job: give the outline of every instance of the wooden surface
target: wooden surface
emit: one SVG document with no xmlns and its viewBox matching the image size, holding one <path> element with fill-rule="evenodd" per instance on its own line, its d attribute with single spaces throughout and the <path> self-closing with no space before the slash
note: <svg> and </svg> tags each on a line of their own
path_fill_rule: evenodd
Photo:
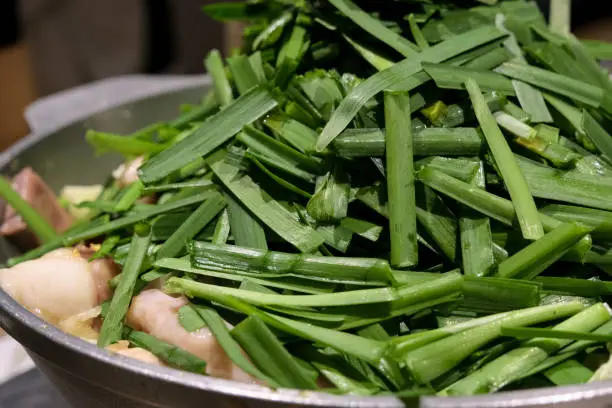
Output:
<svg viewBox="0 0 612 408">
<path fill-rule="evenodd" d="M 0 49 L 0 150 L 3 150 L 17 140 L 24 136 L 28 133 L 28 128 L 23 116 L 23 111 L 25 107 L 35 99 L 35 88 L 32 77 L 30 60 L 27 48 L 23 43 L 12 47 Z"/>
</svg>

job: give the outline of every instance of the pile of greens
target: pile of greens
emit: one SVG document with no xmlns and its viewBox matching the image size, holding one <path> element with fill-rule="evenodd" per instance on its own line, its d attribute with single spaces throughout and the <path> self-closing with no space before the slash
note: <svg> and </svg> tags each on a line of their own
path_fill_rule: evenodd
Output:
<svg viewBox="0 0 612 408">
<path fill-rule="evenodd" d="M 54 248 L 96 240 L 102 244 L 96 256 L 112 256 L 124 269 L 112 283 L 117 289 L 107 305 L 99 343 L 103 347 L 123 338 L 150 350 L 172 366 L 201 373 L 206 362 L 143 333 L 126 330 L 123 321 L 131 299 L 148 283 L 163 278 L 167 292 L 187 295 L 192 302 L 181 310 L 180 321 L 189 332 L 208 326 L 236 365 L 271 386 L 317 390 L 327 380 L 326 392 L 357 395 L 396 394 L 468 395 L 538 386 L 586 383 L 597 367 L 590 364 L 612 338 L 611 314 L 605 302 L 612 290 L 612 136 L 612 83 L 597 61 L 611 52 L 610 44 L 579 41 L 569 33 L 568 2 L 553 2 L 553 18 L 549 25 L 533 3 L 524 1 L 439 1 L 261 0 L 206 6 L 206 11 L 216 19 L 245 21 L 244 47 L 225 60 L 214 50 L 204 60 L 214 85 L 199 106 L 189 106 L 174 121 L 156 124 L 126 136 L 90 131 L 86 137 L 97 150 L 121 152 L 129 158 L 145 155 L 139 181 L 123 188 L 111 181 L 98 200 L 80 204 L 90 209 L 89 218 L 58 238 L 51 235 L 35 214 L 25 214 L 34 230 L 42 228 L 47 243 L 10 263 L 33 259 Z M 155 193 L 157 204 L 141 204 L 137 199 Z M 231 331 L 222 323 L 224 319 L 236 325 Z"/>
</svg>

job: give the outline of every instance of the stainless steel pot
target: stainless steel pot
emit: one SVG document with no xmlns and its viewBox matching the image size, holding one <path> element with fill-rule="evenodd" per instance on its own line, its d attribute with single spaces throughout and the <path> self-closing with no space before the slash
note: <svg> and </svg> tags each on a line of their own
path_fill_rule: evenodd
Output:
<svg viewBox="0 0 612 408">
<path fill-rule="evenodd" d="M 402 403 L 394 397 L 342 397 L 318 393 L 289 390 L 277 390 L 192 374 L 146 364 L 110 353 L 62 332 L 46 323 L 23 308 L 0 289 L 0 326 L 24 345 L 37 365 L 75 407 L 99 408 L 106 407 L 190 407 L 240 408 L 317 406 L 322 407 L 402 407 Z M 101 182 L 120 161 L 118 157 L 95 157 L 83 138 L 84 131 L 89 128 L 127 133 L 152 122 L 172 118 L 181 103 L 199 101 L 209 84 L 207 77 L 172 77 L 158 78 L 135 76 L 106 80 L 46 98 L 33 105 L 25 112 L 33 133 L 0 156 L 0 170 L 9 174 L 29 164 L 57 191 L 65 184 L 88 184 Z M 561 407 L 601 408 L 612 407 L 612 382 L 600 382 L 582 386 L 560 387 L 465 398 L 424 398 L 414 404 L 426 408 Z M 0 263 L 16 252 L 7 243 L 0 240 Z"/>
</svg>

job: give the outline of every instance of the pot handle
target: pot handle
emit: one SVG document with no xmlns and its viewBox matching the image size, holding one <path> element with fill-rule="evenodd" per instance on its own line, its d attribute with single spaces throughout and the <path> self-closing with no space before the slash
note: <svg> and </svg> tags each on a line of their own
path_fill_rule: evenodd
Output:
<svg viewBox="0 0 612 408">
<path fill-rule="evenodd" d="M 128 102 L 182 89 L 205 85 L 210 83 L 210 78 L 206 75 L 128 75 L 104 79 L 46 96 L 34 102 L 27 107 L 24 114 L 33 134 L 54 131 L 76 121 L 84 119 L 93 114 Z"/>
</svg>

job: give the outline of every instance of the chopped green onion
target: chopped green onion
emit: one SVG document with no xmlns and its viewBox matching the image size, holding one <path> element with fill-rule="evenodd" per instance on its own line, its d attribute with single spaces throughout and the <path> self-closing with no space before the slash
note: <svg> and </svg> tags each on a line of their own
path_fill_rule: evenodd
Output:
<svg viewBox="0 0 612 408">
<path fill-rule="evenodd" d="M 482 150 L 483 141 L 480 132 L 474 128 L 427 128 L 413 132 L 414 156 L 433 156 L 437 155 L 456 156 L 465 156 L 477 154 Z M 385 133 L 383 129 L 363 129 L 348 129 L 335 139 L 333 146 L 339 155 L 350 157 L 373 156 L 385 156 Z"/>
<path fill-rule="evenodd" d="M 111 300 L 110 305 L 103 322 L 97 343 L 99 347 L 103 348 L 118 341 L 122 338 L 122 334 L 124 327 L 124 319 L 127 313 L 138 277 L 150 243 L 150 232 L 148 226 L 145 226 L 146 234 L 138 228 L 135 229 L 129 253 L 124 267 L 121 274 L 121 278 Z"/>
<path fill-rule="evenodd" d="M 163 244 L 159 248 L 156 253 L 156 258 L 158 259 L 174 257 L 182 251 L 190 240 L 194 238 L 208 223 L 212 221 L 215 216 L 225 208 L 226 202 L 220 194 L 215 195 L 205 201 L 190 214 L 185 220 Z"/>
<path fill-rule="evenodd" d="M 497 276 L 508 278 L 532 279 L 538 275 L 553 263 L 559 259 L 572 247 L 582 239 L 585 235 L 589 233 L 590 229 L 573 223 L 564 223 L 539 239 L 499 264 L 497 272 Z"/>
<path fill-rule="evenodd" d="M 284 276 L 288 275 L 310 279 L 350 284 L 368 282 L 384 285 L 395 282 L 389 266 L 386 260 L 371 258 L 343 257 L 334 257 L 304 254 L 294 254 L 228 245 L 215 245 L 204 242 L 193 242 L 190 246 L 191 258 L 193 265 L 203 269 L 225 271 L 235 271 L 235 273 L 257 273 L 269 276 Z"/>
<path fill-rule="evenodd" d="M 517 213 L 523 236 L 527 239 L 539 239 L 543 234 L 543 228 L 534 202 L 524 177 L 514 158 L 510 149 L 489 110 L 478 86 L 473 80 L 469 79 L 466 83 L 466 87 L 470 95 L 477 118 L 482 127 L 485 138 L 508 189 Z"/>
<path fill-rule="evenodd" d="M 318 389 L 317 385 L 309 376 L 305 374 L 303 369 L 296 360 L 286 349 L 274 334 L 258 316 L 250 316 L 231 330 L 231 336 L 237 340 L 250 357 L 263 373 L 257 370 L 259 379 L 262 377 L 271 383 L 286 387 L 309 389 Z"/>
<path fill-rule="evenodd" d="M 328 283 L 302 279 L 290 276 L 271 277 L 265 275 L 260 278 L 257 277 L 258 273 L 238 273 L 233 270 L 229 270 L 221 271 L 217 270 L 192 267 L 190 262 L 185 259 L 166 258 L 158 260 L 154 264 L 155 267 L 173 271 L 177 271 L 187 273 L 194 275 L 200 275 L 230 281 L 239 282 L 243 283 L 247 281 L 266 287 L 275 288 L 311 294 L 315 294 L 328 293 L 334 289 L 335 285 L 333 282 Z"/>
<path fill-rule="evenodd" d="M 201 193 L 183 199 L 154 206 L 132 214 L 128 214 L 122 217 L 106 223 L 100 223 L 84 224 L 82 229 L 67 232 L 62 238 L 64 245 L 69 246 L 85 240 L 97 237 L 135 224 L 146 220 L 158 215 L 194 205 L 200 203 L 208 197 L 208 193 Z"/>
<path fill-rule="evenodd" d="M 418 256 L 416 214 L 415 184 L 413 165 L 413 144 L 410 120 L 410 100 L 408 94 L 395 94 L 386 92 L 384 97 L 385 103 L 387 189 L 389 197 L 389 224 L 391 244 L 391 263 L 394 267 L 405 268 L 418 263 Z"/>
<path fill-rule="evenodd" d="M 495 261 L 493 251 L 493 243 L 489 219 L 479 214 L 470 208 L 465 207 L 459 209 L 460 215 L 458 224 L 460 233 L 460 240 L 463 270 L 466 276 L 477 276 L 481 277 L 487 275 L 493 266 Z M 471 177 L 470 183 L 480 188 L 485 188 L 484 169 L 482 163 L 479 163 L 474 174 Z M 432 163 L 426 165 L 433 168 Z"/>
<path fill-rule="evenodd" d="M 211 169 L 229 191 L 263 223 L 297 248 L 304 252 L 309 252 L 319 247 L 325 241 L 315 230 L 302 224 L 282 206 L 269 195 L 247 175 L 240 175 L 239 168 L 226 160 L 220 155 L 211 159 Z"/>
<path fill-rule="evenodd" d="M 141 196 L 144 190 L 144 185 L 138 180 L 127 187 L 125 193 L 121 197 L 113 209 L 113 212 L 124 212 L 129 210 Z"/>
<path fill-rule="evenodd" d="M 491 341 L 501 336 L 501 330 L 502 326 L 519 325 L 531 325 L 556 319 L 560 317 L 575 314 L 584 307 L 575 303 L 563 303 L 558 305 L 542 306 L 511 312 L 505 316 L 479 326 L 473 327 L 439 340 L 427 344 L 405 354 L 402 359 L 415 380 L 419 383 L 424 384 L 440 376 L 454 367 L 471 354 Z M 422 334 L 427 337 L 428 331 Z"/>
<path fill-rule="evenodd" d="M 385 89 L 392 88 L 398 90 L 409 90 L 405 85 L 411 78 L 411 76 L 420 72 L 422 68 L 419 61 L 425 61 L 439 63 L 487 43 L 497 40 L 503 36 L 501 32 L 493 27 L 483 26 L 456 36 L 421 52 L 418 59 L 408 58 L 370 77 L 352 90 L 335 111 L 333 115 L 319 136 L 316 147 L 317 151 L 321 151 L 327 147 L 344 129 L 357 114 L 364 104 L 375 95 Z"/>
<path fill-rule="evenodd" d="M 510 351 L 494 360 L 478 370 L 443 390 L 440 394 L 453 396 L 460 395 L 470 395 L 495 391 L 512 381 L 518 378 L 525 372 L 533 368 L 546 359 L 549 353 L 553 353 L 571 342 L 571 340 L 534 339 L 526 342 L 523 346 Z M 567 330 L 588 332 L 595 329 L 610 319 L 610 313 L 608 307 L 600 303 L 591 307 L 555 326 L 556 330 Z"/>
<path fill-rule="evenodd" d="M 140 331 L 130 331 L 127 339 L 133 344 L 149 351 L 170 366 L 183 370 L 200 374 L 204 374 L 206 366 L 206 362 L 202 360 L 198 357 L 180 348 L 162 341 L 153 336 Z"/>
<path fill-rule="evenodd" d="M 233 102 L 224 109 L 200 125 L 196 131 L 178 143 L 158 154 L 146 162 L 139 170 L 141 181 L 146 185 L 156 182 L 194 160 L 206 156 L 231 138 L 246 125 L 261 117 L 277 106 L 277 102 L 265 86 L 261 85 L 252 89 Z"/>
<path fill-rule="evenodd" d="M 612 335 L 589 333 L 574 331 L 552 329 L 538 328 L 516 327 L 506 326 L 501 328 L 502 335 L 512 337 L 519 339 L 544 338 L 578 340 L 585 340 L 595 342 L 612 342 Z"/>
<path fill-rule="evenodd" d="M 221 106 L 229 105 L 233 100 L 233 98 L 231 86 L 225 72 L 221 55 L 217 49 L 210 51 L 205 60 L 205 65 L 207 70 L 213 78 L 213 83 L 215 90 L 215 95 L 218 102 Z"/>
<path fill-rule="evenodd" d="M 396 50 L 406 57 L 417 55 L 417 47 L 407 39 L 387 28 L 378 20 L 358 7 L 356 4 L 349 0 L 330 0 L 330 3 L 335 7 L 343 14 L 357 25 L 366 31 L 370 34 Z"/>
<path fill-rule="evenodd" d="M 234 329 L 231 334 L 225 322 L 221 317 L 216 310 L 207 307 L 199 306 L 194 307 L 197 314 L 202 318 L 221 346 L 226 354 L 232 361 L 237 366 L 247 373 L 261 380 L 265 381 L 270 385 L 274 387 L 278 387 L 279 383 L 272 379 L 255 367 L 243 353 L 238 343 L 234 340 L 233 336 L 236 336 Z"/>
<path fill-rule="evenodd" d="M 241 246 L 254 248 L 267 249 L 267 242 L 264 228 L 253 216 L 250 212 L 246 209 L 230 195 L 226 193 L 225 198 L 228 204 L 228 209 L 229 225 L 233 235 L 235 244 Z"/>
<path fill-rule="evenodd" d="M 168 147 L 165 145 L 141 140 L 114 134 L 90 130 L 88 130 L 85 137 L 88 143 L 92 145 L 95 149 L 97 154 L 102 154 L 110 151 L 117 152 L 126 156 L 139 156 L 145 154 L 157 153 L 162 151 Z"/>
</svg>

